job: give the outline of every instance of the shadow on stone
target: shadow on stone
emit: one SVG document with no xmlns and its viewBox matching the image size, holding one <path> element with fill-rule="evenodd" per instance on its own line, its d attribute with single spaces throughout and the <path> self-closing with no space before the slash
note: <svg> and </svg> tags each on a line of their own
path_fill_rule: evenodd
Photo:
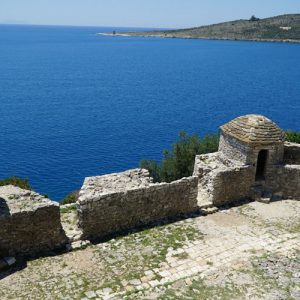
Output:
<svg viewBox="0 0 300 300">
<path fill-rule="evenodd" d="M 256 202 L 253 199 L 249 198 L 242 198 L 244 199 L 237 200 L 233 202 L 229 203 L 231 204 L 227 204 L 219 206 L 218 205 L 219 211 L 229 210 L 228 209 L 241 206 L 244 205 L 254 202 Z"/>
<path fill-rule="evenodd" d="M 0 280 L 1 280 L 13 274 L 26 268 L 27 266 L 27 261 L 25 259 L 21 258 L 19 258 L 14 266 L 8 267 L 8 265 L 5 269 L 1 270 L 0 271 Z"/>
<path fill-rule="evenodd" d="M 10 212 L 9 208 L 5 199 L 1 197 L 0 198 L 0 217 L 6 217 L 11 215 Z"/>
</svg>

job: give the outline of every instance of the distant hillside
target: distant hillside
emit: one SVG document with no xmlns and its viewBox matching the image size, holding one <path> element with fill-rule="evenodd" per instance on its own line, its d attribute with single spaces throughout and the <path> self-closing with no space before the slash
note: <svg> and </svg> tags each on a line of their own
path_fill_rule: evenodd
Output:
<svg viewBox="0 0 300 300">
<path fill-rule="evenodd" d="M 142 36 L 153 36 L 171 38 L 191 38 L 214 39 L 246 40 L 258 40 L 277 41 L 300 42 L 300 14 L 290 14 L 288 15 L 284 15 L 263 19 L 258 19 L 254 17 L 248 20 L 240 20 L 193 28 L 174 30 L 159 31 L 139 32 L 132 32 L 125 34 L 116 34 L 119 35 Z"/>
</svg>

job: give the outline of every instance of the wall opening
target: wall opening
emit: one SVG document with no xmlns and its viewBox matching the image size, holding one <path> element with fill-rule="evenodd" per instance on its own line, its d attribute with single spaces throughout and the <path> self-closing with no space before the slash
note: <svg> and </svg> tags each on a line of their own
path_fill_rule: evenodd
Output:
<svg viewBox="0 0 300 300">
<path fill-rule="evenodd" d="M 265 173 L 267 161 L 268 155 L 268 150 L 261 150 L 258 155 L 257 163 L 256 176 L 256 181 L 265 180 Z"/>
</svg>

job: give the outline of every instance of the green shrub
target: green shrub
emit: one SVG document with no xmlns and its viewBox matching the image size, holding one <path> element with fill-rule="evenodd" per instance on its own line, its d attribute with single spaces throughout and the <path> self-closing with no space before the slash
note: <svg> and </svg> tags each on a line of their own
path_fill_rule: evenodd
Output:
<svg viewBox="0 0 300 300">
<path fill-rule="evenodd" d="M 299 143 L 300 145 L 300 132 L 292 131 L 287 131 L 286 134 L 286 141 L 288 142 Z"/>
<path fill-rule="evenodd" d="M 248 20 L 252 22 L 259 21 L 260 19 L 256 17 L 253 15 L 252 15 L 250 19 Z"/>
<path fill-rule="evenodd" d="M 161 170 L 160 166 L 156 161 L 152 160 L 142 160 L 140 163 L 140 167 L 149 171 L 151 176 L 154 180 L 154 182 L 159 182 L 160 180 L 160 176 Z"/>
<path fill-rule="evenodd" d="M 60 201 L 60 205 L 62 205 L 76 203 L 78 199 L 79 195 L 79 191 L 74 191 L 76 192 L 73 192 L 68 195 L 62 200 Z"/>
<path fill-rule="evenodd" d="M 28 179 L 24 179 L 17 177 L 11 177 L 9 178 L 5 178 L 7 179 L 0 180 L 0 186 L 11 185 L 13 185 L 19 187 L 23 189 L 29 190 L 31 189 L 30 186 Z"/>
<path fill-rule="evenodd" d="M 218 149 L 219 139 L 219 135 L 216 134 L 212 135 L 206 135 L 202 140 L 198 135 L 193 135 L 189 136 L 185 131 L 179 133 L 179 141 L 172 146 L 172 150 L 165 150 L 163 153 L 163 159 L 159 164 L 155 161 L 151 160 L 142 160 L 140 163 L 140 167 L 149 170 L 150 174 L 154 179 L 155 182 L 170 182 L 185 177 L 191 176 L 193 172 L 195 159 L 195 155 L 216 152 Z"/>
<path fill-rule="evenodd" d="M 73 204 L 67 207 L 60 207 L 60 211 L 62 214 L 69 213 L 70 213 L 77 210 L 76 204 Z"/>
</svg>

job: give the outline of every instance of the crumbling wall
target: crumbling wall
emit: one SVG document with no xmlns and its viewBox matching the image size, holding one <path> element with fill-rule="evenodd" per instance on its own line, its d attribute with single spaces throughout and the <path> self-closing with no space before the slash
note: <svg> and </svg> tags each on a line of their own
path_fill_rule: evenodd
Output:
<svg viewBox="0 0 300 300">
<path fill-rule="evenodd" d="M 193 176 L 198 176 L 198 203 L 200 207 L 202 203 L 210 202 L 215 206 L 221 206 L 245 198 L 250 197 L 251 186 L 252 186 L 255 180 L 255 166 L 240 165 L 238 164 L 232 166 L 228 160 L 226 165 L 222 160 L 221 153 L 217 152 L 212 154 L 200 155 L 196 157 L 194 172 Z"/>
<path fill-rule="evenodd" d="M 62 248 L 66 244 L 67 239 L 60 223 L 60 212 L 58 203 L 48 200 L 36 193 L 28 191 L 12 186 L 5 186 L 0 188 L 0 256 L 13 256 L 17 255 L 34 256 L 46 252 Z"/>
<path fill-rule="evenodd" d="M 287 164 L 296 164 L 300 165 L 300 144 L 294 143 L 285 143 L 284 146 L 284 162 Z"/>
<path fill-rule="evenodd" d="M 193 176 L 198 177 L 198 195 L 197 200 L 199 207 L 205 206 L 207 204 L 213 203 L 213 197 L 215 173 L 214 171 L 218 166 L 218 152 L 209 154 L 201 155 L 197 155 L 195 159 L 194 169 Z"/>
<path fill-rule="evenodd" d="M 266 189 L 270 190 L 273 193 L 282 193 L 283 200 L 288 198 L 293 199 L 300 200 L 300 165 L 278 165 L 269 170 L 265 182 Z"/>
<path fill-rule="evenodd" d="M 193 212 L 197 210 L 197 185 L 198 181 L 196 177 L 183 178 L 183 179 L 170 183 L 152 184 L 150 180 L 146 180 L 148 171 L 136 169 L 121 173 L 91 178 L 87 178 L 81 190 L 78 205 L 79 226 L 83 232 L 83 238 L 90 239 L 96 239 L 101 238 L 136 227 L 166 218 L 174 217 L 179 215 Z M 128 182 L 130 177 L 131 189 L 123 182 Z M 113 186 L 108 182 L 114 182 Z M 105 186 L 105 181 L 109 186 Z"/>
</svg>

